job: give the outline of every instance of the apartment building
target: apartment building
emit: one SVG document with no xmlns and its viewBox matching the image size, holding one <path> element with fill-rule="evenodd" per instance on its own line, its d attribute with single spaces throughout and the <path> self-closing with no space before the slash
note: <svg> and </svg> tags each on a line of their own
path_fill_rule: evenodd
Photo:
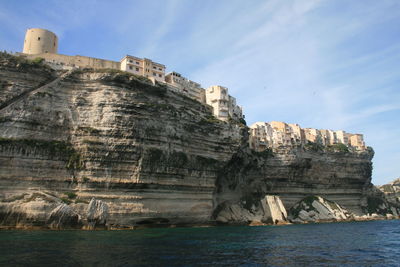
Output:
<svg viewBox="0 0 400 267">
<path fill-rule="evenodd" d="M 146 77 L 150 79 L 153 79 L 159 82 L 165 82 L 165 65 L 158 63 L 152 61 L 152 60 L 146 58 L 142 58 L 144 59 L 128 55 L 120 60 L 121 70 L 129 72 L 138 75 Z"/>
<path fill-rule="evenodd" d="M 213 106 L 213 112 L 216 117 L 221 120 L 228 121 L 230 118 L 237 119 L 243 118 L 242 108 L 236 104 L 236 99 L 228 94 L 228 88 L 221 86 L 215 85 L 217 86 L 212 86 L 206 89 L 206 104 Z"/>
<path fill-rule="evenodd" d="M 289 146 L 302 145 L 311 142 L 320 144 L 326 146 L 333 145 L 339 143 L 344 144 L 347 146 L 355 148 L 358 150 L 365 150 L 366 148 L 362 134 L 350 134 L 342 130 L 336 131 L 321 129 L 307 128 L 303 129 L 297 124 L 287 124 L 283 122 L 272 121 L 270 122 L 257 122 L 250 126 L 250 135 L 249 140 L 251 148 L 257 151 L 262 151 L 268 148 L 274 148 L 282 146 Z"/>
</svg>

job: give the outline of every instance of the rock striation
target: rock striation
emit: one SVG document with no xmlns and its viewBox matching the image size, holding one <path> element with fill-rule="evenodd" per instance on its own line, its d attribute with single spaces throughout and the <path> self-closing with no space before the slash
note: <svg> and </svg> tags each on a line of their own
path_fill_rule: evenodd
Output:
<svg viewBox="0 0 400 267">
<path fill-rule="evenodd" d="M 287 210 L 304 198 L 310 195 L 318 195 L 337 203 L 357 215 L 365 214 L 365 210 L 368 206 L 366 193 L 372 188 L 371 179 L 373 150 L 354 152 L 334 152 L 310 150 L 304 147 L 287 148 L 283 147 L 273 151 L 255 152 L 243 146 L 231 159 L 224 168 L 217 180 L 215 206 L 228 201 L 234 203 L 245 199 L 248 202 L 257 202 L 266 195 L 276 195 L 280 197 Z"/>
<path fill-rule="evenodd" d="M 383 185 L 378 187 L 378 189 L 384 193 L 387 200 L 392 203 L 395 204 L 400 205 L 400 178 L 398 178 L 388 184 Z"/>
<path fill-rule="evenodd" d="M 25 194 L 51 192 L 60 202 L 65 199 L 88 225 L 93 222 L 85 220 L 92 197 L 108 206 L 107 227 L 129 227 L 154 223 L 154 217 L 157 224 L 200 224 L 209 223 L 213 208 L 213 194 L 218 170 L 238 148 L 242 128 L 238 124 L 219 121 L 212 116 L 211 108 L 187 97 L 167 90 L 162 84 L 153 85 L 146 79 L 125 73 L 105 70 L 78 70 L 66 74 L 53 72 L 50 80 L 48 68 L 39 64 L 28 65 L 26 72 L 33 75 L 26 75 L 16 68 L 15 58 L 5 58 L 0 69 L 0 78 L 7 87 L 0 90 L 0 97 L 7 99 L 15 84 L 21 85 L 10 103 L 0 110 L 0 219 L 3 225 L 31 223 L 19 216 L 13 221 L 7 220 L 10 206 L 18 206 L 20 202 L 11 200 Z M 37 217 L 40 222 L 46 222 L 47 216 L 57 207 L 41 200 L 41 206 L 35 202 L 35 209 L 41 210 L 43 217 Z M 58 77 L 62 78 L 49 86 L 44 86 L 41 81 L 51 82 Z M 27 208 L 23 212 L 28 215 L 32 212 Z M 32 83 L 33 76 L 40 82 Z M 68 195 L 76 195 L 70 199 Z M 31 85 L 25 88 L 24 84 Z"/>
<path fill-rule="evenodd" d="M 223 122 L 213 117 L 211 107 L 168 89 L 162 84 L 154 84 L 145 78 L 119 71 L 102 69 L 80 69 L 69 72 L 56 72 L 45 65 L 2 54 L 0 61 L 0 225 L 5 227 L 94 228 L 130 228 L 154 225 L 158 226 L 223 223 L 281 223 L 287 220 L 286 211 L 307 195 L 317 195 L 335 202 L 356 214 L 365 214 L 368 207 L 367 193 L 370 187 L 373 150 L 354 152 L 319 151 L 306 147 L 280 147 L 273 151 L 255 152 L 248 147 L 248 128 L 238 121 Z"/>
</svg>

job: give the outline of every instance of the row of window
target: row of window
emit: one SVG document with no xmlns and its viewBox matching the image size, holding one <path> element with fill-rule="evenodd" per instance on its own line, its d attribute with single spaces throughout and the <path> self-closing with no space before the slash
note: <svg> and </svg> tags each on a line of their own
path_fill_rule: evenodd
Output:
<svg viewBox="0 0 400 267">
<path fill-rule="evenodd" d="M 162 71 L 162 68 L 158 68 L 155 66 L 153 66 L 153 69 L 157 70 L 158 69 L 160 71 Z M 136 61 L 135 60 L 135 64 L 140 65 L 140 62 Z M 147 62 L 144 64 L 147 66 L 151 65 Z M 129 63 L 133 63 L 133 60 L 128 60 Z"/>
<path fill-rule="evenodd" d="M 133 66 L 128 66 L 129 70 L 133 70 Z M 136 66 L 135 71 L 139 72 L 139 68 L 137 67 Z M 153 76 L 157 77 L 157 73 L 153 72 Z M 158 77 L 162 77 L 162 74 L 158 74 Z M 144 71 L 149 72 L 151 72 L 147 69 Z"/>
</svg>

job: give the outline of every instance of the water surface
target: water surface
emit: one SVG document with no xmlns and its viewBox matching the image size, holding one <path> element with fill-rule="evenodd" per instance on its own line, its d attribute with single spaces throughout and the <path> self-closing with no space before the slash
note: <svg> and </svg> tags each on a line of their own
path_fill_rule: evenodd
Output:
<svg viewBox="0 0 400 267">
<path fill-rule="evenodd" d="M 176 228 L 111 231 L 32 231 L 13 230 L 0 231 L 0 266 L 14 266 L 18 265 L 43 266 L 142 266 L 150 265 L 159 266 L 210 266 L 214 265 L 237 266 L 381 266 L 400 266 L 400 220 L 386 221 L 277 226 L 244 227 Z"/>
</svg>

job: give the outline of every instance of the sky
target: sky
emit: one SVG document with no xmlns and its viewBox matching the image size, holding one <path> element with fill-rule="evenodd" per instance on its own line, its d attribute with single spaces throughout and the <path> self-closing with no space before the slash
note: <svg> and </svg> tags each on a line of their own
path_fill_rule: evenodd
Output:
<svg viewBox="0 0 400 267">
<path fill-rule="evenodd" d="M 299 124 L 304 128 L 343 130 L 352 133 L 362 133 L 367 144 L 375 149 L 373 164 L 373 183 L 379 185 L 387 183 L 400 176 L 400 1 L 396 0 L 261 0 L 154 0 L 150 1 L 116 0 L 112 1 L 80 0 L 0 0 L 0 50 L 21 52 L 26 28 L 46 28 L 59 36 L 59 54 L 82 55 L 118 61 L 127 54 L 151 59 L 167 66 L 167 71 L 176 71 L 206 88 L 212 85 L 221 85 L 229 88 L 229 92 L 243 108 L 248 126 L 257 121 L 282 121 Z"/>
</svg>

